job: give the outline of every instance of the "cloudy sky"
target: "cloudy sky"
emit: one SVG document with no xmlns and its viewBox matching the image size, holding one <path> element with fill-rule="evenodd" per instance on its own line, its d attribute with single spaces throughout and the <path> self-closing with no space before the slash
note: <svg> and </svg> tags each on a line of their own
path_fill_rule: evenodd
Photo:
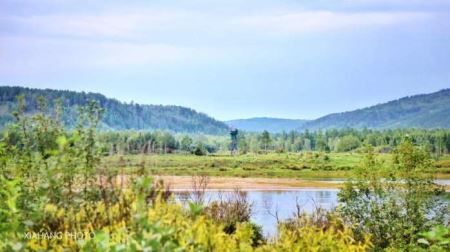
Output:
<svg viewBox="0 0 450 252">
<path fill-rule="evenodd" d="M 147 104 L 173 104 L 191 107 L 223 120 L 259 116 L 265 116 L 312 119 L 329 113 L 350 110 L 413 94 L 434 92 L 450 86 L 450 0 L 272 0 L 223 0 L 207 1 L 194 0 L 114 1 L 0 0 L 0 85 L 14 85 L 99 92 L 126 102 L 132 101 Z"/>
</svg>

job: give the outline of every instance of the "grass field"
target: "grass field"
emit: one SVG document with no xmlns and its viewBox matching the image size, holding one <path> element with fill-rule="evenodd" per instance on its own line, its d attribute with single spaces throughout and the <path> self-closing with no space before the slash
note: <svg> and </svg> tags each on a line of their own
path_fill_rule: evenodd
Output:
<svg viewBox="0 0 450 252">
<path fill-rule="evenodd" d="M 108 168 L 118 168 L 123 167 L 125 172 L 133 172 L 143 167 L 147 174 L 162 175 L 190 175 L 201 174 L 211 176 L 256 177 L 287 178 L 347 178 L 352 176 L 352 170 L 361 163 L 362 155 L 357 153 L 321 153 L 307 152 L 305 153 L 280 153 L 258 154 L 250 154 L 234 156 L 226 155 L 216 155 L 198 156 L 186 154 L 144 155 L 136 155 L 114 156 L 104 157 L 102 161 L 103 165 Z M 450 156 L 446 155 L 436 162 L 438 178 L 450 178 Z M 379 154 L 378 159 L 384 166 L 388 167 L 392 165 L 392 156 L 389 154 Z"/>
</svg>

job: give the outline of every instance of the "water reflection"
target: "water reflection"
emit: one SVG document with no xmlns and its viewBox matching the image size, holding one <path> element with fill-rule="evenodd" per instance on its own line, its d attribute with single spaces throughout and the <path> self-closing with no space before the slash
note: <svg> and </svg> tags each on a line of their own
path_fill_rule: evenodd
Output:
<svg viewBox="0 0 450 252">
<path fill-rule="evenodd" d="M 292 191 L 250 191 L 246 192 L 247 198 L 252 204 L 252 221 L 262 226 L 264 234 L 269 237 L 276 234 L 277 226 L 277 219 L 282 220 L 292 217 L 299 207 L 301 211 L 310 212 L 319 207 L 329 210 L 337 206 L 337 190 L 294 190 Z M 205 194 L 205 199 L 211 202 L 226 197 L 232 193 L 230 192 L 206 191 Z M 178 197 L 179 200 L 184 201 L 181 197 Z M 186 199 L 186 195 L 182 197 Z"/>
<path fill-rule="evenodd" d="M 251 217 L 252 221 L 261 226 L 265 235 L 270 237 L 276 234 L 277 226 L 277 219 L 281 220 L 285 220 L 293 216 L 299 210 L 309 213 L 320 207 L 327 210 L 331 210 L 337 206 L 338 200 L 337 195 L 339 190 L 327 189 L 298 189 L 300 190 L 278 191 L 250 191 L 244 192 L 247 198 L 252 205 L 252 213 Z M 233 192 L 206 191 L 204 197 L 206 203 L 226 198 L 233 194 Z M 192 200 L 189 196 L 188 192 L 183 193 L 179 192 L 176 198 L 181 201 Z M 440 183 L 448 183 L 448 180 L 439 180 Z M 447 197 L 446 201 L 449 201 Z"/>
</svg>

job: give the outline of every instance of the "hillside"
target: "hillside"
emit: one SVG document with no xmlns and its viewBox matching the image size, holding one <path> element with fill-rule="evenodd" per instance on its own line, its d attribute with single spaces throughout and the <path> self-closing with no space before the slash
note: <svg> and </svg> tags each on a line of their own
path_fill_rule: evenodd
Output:
<svg viewBox="0 0 450 252">
<path fill-rule="evenodd" d="M 289 131 L 297 129 L 307 122 L 307 120 L 295 119 L 287 119 L 275 118 L 262 117 L 258 118 L 240 119 L 225 121 L 230 127 L 233 127 L 247 131 L 256 132 L 260 132 L 266 130 L 270 132 L 277 133 L 284 131 Z"/>
<path fill-rule="evenodd" d="M 204 114 L 188 108 L 178 106 L 146 105 L 123 103 L 117 100 L 108 98 L 101 94 L 45 89 L 35 89 L 19 87 L 0 86 L 0 128 L 4 127 L 7 123 L 13 120 L 11 113 L 17 106 L 17 95 L 24 94 L 27 105 L 27 113 L 34 114 L 37 110 L 37 101 L 39 96 L 44 96 L 49 103 L 49 107 L 53 107 L 53 101 L 58 98 L 62 99 L 64 110 L 62 118 L 66 126 L 73 127 L 76 123 L 79 105 L 86 105 L 89 100 L 96 100 L 106 110 L 102 121 L 101 128 L 109 130 L 129 130 L 127 129 L 142 130 L 166 129 L 176 132 L 219 134 L 227 132 L 228 126 L 224 123 L 216 120 Z"/>
<path fill-rule="evenodd" d="M 396 128 L 450 128 L 450 89 L 445 89 L 434 93 L 411 96 L 365 108 L 347 112 L 331 114 L 306 123 L 298 129 L 306 129 L 315 130 L 319 129 L 342 128 L 348 127 L 355 128 L 364 128 L 364 127 L 377 129 Z"/>
</svg>

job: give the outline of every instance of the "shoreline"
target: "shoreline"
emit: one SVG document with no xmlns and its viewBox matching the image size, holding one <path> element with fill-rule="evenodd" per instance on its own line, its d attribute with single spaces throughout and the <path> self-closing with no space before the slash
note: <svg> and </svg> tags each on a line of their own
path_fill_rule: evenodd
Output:
<svg viewBox="0 0 450 252">
<path fill-rule="evenodd" d="M 338 190 L 342 184 L 335 181 L 319 181 L 305 180 L 294 178 L 260 178 L 256 177 L 252 178 L 230 177 L 207 177 L 206 190 L 234 190 L 237 188 L 244 191 L 256 190 L 261 191 L 265 190 L 268 191 L 282 190 L 309 189 L 315 189 L 319 188 L 324 189 L 333 189 Z M 166 176 L 155 176 L 155 180 L 161 180 L 173 190 L 193 190 L 192 186 L 193 184 L 193 177 L 189 176 Z"/>
<path fill-rule="evenodd" d="M 320 188 L 308 187 L 310 188 L 304 187 L 306 188 L 281 188 L 271 189 L 259 188 L 241 189 L 239 188 L 240 191 L 247 192 L 273 192 L 294 191 L 302 191 L 307 192 L 316 191 L 319 189 L 324 191 L 328 191 L 337 192 L 340 190 L 336 188 Z M 237 189 L 205 189 L 205 192 L 232 192 L 236 190 Z M 172 192 L 192 192 L 195 191 L 191 188 L 186 189 L 180 188 L 176 188 L 178 189 L 171 189 Z"/>
<path fill-rule="evenodd" d="M 342 186 L 345 181 L 335 181 L 331 180 L 329 181 L 294 178 L 271 178 L 249 177 L 245 178 L 239 177 L 216 177 L 212 176 L 208 177 L 204 191 L 233 191 L 237 189 L 244 191 L 311 191 L 319 189 L 334 191 L 338 191 Z M 163 180 L 165 184 L 169 186 L 170 190 L 180 192 L 185 191 L 195 191 L 193 188 L 193 176 L 188 176 L 159 175 L 154 176 L 155 180 Z M 450 192 L 450 185 L 444 185 L 446 192 Z"/>
</svg>

